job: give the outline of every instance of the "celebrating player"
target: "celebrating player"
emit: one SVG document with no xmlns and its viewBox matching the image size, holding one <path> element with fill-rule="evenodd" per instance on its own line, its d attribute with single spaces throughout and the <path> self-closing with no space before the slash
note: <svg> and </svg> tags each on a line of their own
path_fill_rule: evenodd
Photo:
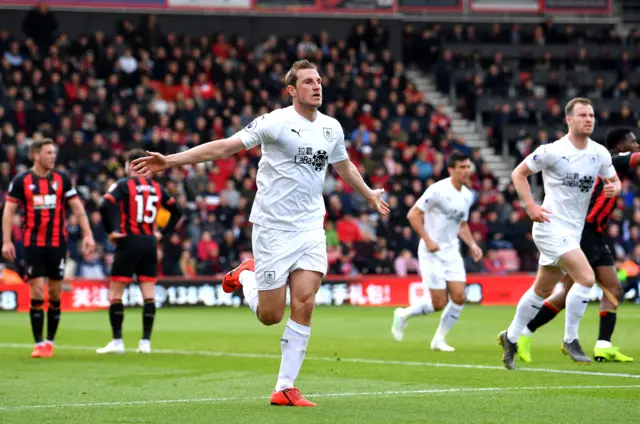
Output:
<svg viewBox="0 0 640 424">
<path fill-rule="evenodd" d="M 391 333 L 397 341 L 402 341 L 409 318 L 430 313 L 444 309 L 436 332 L 431 343 L 431 349 L 452 353 L 455 349 L 446 343 L 446 336 L 457 320 L 465 302 L 466 273 L 460 250 L 458 235 L 469 246 L 472 257 L 475 261 L 481 260 L 483 254 L 473 237 L 467 223 L 470 208 L 473 202 L 473 193 L 464 185 L 469 183 L 471 165 L 468 156 L 455 152 L 448 158 L 448 168 L 450 177 L 437 182 L 430 186 L 411 209 L 407 216 L 413 228 L 420 236 L 418 254 L 425 295 L 420 301 L 406 308 L 396 308 Z"/>
<path fill-rule="evenodd" d="M 594 111 L 590 99 L 574 98 L 565 107 L 566 121 L 568 125 L 568 134 L 555 142 L 539 147 L 522 162 L 512 173 L 512 180 L 529 216 L 533 221 L 533 239 L 540 253 L 538 272 L 533 286 L 523 295 L 518 304 L 515 316 L 509 328 L 499 334 L 498 339 L 503 348 L 503 362 L 506 368 L 514 370 L 518 340 L 524 328 L 542 307 L 545 298 L 551 294 L 555 285 L 565 271 L 575 283 L 567 293 L 565 331 L 562 351 L 577 363 L 590 363 L 591 359 L 583 351 L 578 341 L 578 327 L 587 305 L 591 288 L 595 282 L 595 274 L 580 246 L 580 239 L 586 216 L 593 186 L 598 175 L 605 181 L 602 190 L 607 198 L 616 197 L 620 191 L 621 183 L 612 164 L 611 154 L 605 147 L 590 139 L 595 123 Z M 535 204 L 527 179 L 529 175 L 542 171 L 545 195 L 542 206 Z"/>
<path fill-rule="evenodd" d="M 137 349 L 139 353 L 151 353 L 150 340 L 156 311 L 155 300 L 155 284 L 157 280 L 157 243 L 172 233 L 182 214 L 173 197 L 158 183 L 137 174 L 131 165 L 131 161 L 146 156 L 146 152 L 136 148 L 128 154 L 126 166 L 128 176 L 113 184 L 105 195 L 100 210 L 105 228 L 110 238 L 116 245 L 116 250 L 110 278 L 110 298 L 109 317 L 112 330 L 112 340 L 104 347 L 96 350 L 98 354 L 115 353 L 124 353 L 125 347 L 122 338 L 122 326 L 124 318 L 124 309 L 122 297 L 126 284 L 131 283 L 135 274 L 139 283 L 144 301 L 143 312 L 143 333 Z M 158 209 L 160 205 L 170 212 L 169 222 L 161 232 L 156 231 L 155 226 Z"/>
<path fill-rule="evenodd" d="M 617 199 L 605 196 L 603 180 L 598 179 L 592 193 L 584 229 L 582 233 L 581 247 L 594 270 L 596 279 L 604 294 L 600 304 L 600 319 L 599 334 L 594 351 L 594 358 L 599 361 L 630 362 L 634 359 L 621 353 L 618 348 L 612 345 L 611 339 L 616 323 L 616 313 L 622 294 L 621 286 L 617 276 L 612 255 L 605 241 L 605 233 L 609 217 L 614 209 Z M 639 145 L 632 131 L 624 127 L 610 130 L 606 138 L 606 145 L 612 153 L 612 162 L 619 178 L 623 179 L 630 170 L 636 168 L 640 163 Z M 567 294 L 573 282 L 570 277 L 566 275 L 563 289 L 545 300 L 540 310 L 524 330 L 518 342 L 518 356 L 525 362 L 531 362 L 531 334 L 553 319 L 565 307 Z"/>
<path fill-rule="evenodd" d="M 65 268 L 67 237 L 67 231 L 65 226 L 67 205 L 72 209 L 72 213 L 76 216 L 83 233 L 82 252 L 91 253 L 95 247 L 93 236 L 83 205 L 70 179 L 65 173 L 54 170 L 58 150 L 52 139 L 45 139 L 32 142 L 31 151 L 34 164 L 31 169 L 17 175 L 11 182 L 2 220 L 3 237 L 2 254 L 7 261 L 15 261 L 16 251 L 11 238 L 12 221 L 20 205 L 24 212 L 22 223 L 24 233 L 23 242 L 25 247 L 24 260 L 31 296 L 30 319 L 35 346 L 31 355 L 34 358 L 53 356 L 54 340 L 60 320 L 61 287 Z M 48 281 L 47 338 L 43 341 L 45 285 L 45 277 Z"/>
<path fill-rule="evenodd" d="M 305 59 L 294 63 L 285 78 L 288 92 L 293 99 L 293 106 L 273 111 L 257 119 L 233 136 L 201 145 L 184 152 L 165 157 L 157 153 L 134 161 L 135 169 L 143 173 L 159 172 L 167 168 L 219 159 L 261 145 L 262 153 L 257 176 L 258 189 L 249 220 L 253 223 L 252 247 L 255 260 L 247 260 L 224 277 L 223 288 L 228 293 L 242 287 L 247 302 L 260 321 L 265 325 L 277 324 L 283 319 L 286 300 L 286 282 L 290 282 L 291 314 L 281 339 L 282 359 L 276 385 L 271 397 L 272 405 L 316 406 L 301 395 L 294 383 L 302 365 L 309 339 L 312 313 L 316 294 L 327 271 L 327 251 L 323 223 L 325 212 L 322 191 L 328 163 L 333 165 L 340 176 L 363 196 L 373 208 L 383 215 L 389 214 L 389 207 L 381 197 L 383 190 L 373 190 L 367 186 L 354 164 L 350 161 L 345 147 L 343 130 L 336 120 L 317 111 L 322 103 L 322 80 L 315 66 Z"/>
</svg>

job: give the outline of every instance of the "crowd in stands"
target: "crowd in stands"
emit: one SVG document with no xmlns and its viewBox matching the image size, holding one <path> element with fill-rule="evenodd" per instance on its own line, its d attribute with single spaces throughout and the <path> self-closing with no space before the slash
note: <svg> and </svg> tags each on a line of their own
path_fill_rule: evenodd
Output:
<svg viewBox="0 0 640 424">
<path fill-rule="evenodd" d="M 291 104 L 283 82 L 287 68 L 295 59 L 308 58 L 318 64 L 323 77 L 324 113 L 337 118 L 343 126 L 350 156 L 372 188 L 385 188 L 392 214 L 382 218 L 368 210 L 366 203 L 329 168 L 324 191 L 327 207 L 326 230 L 331 273 L 350 275 L 380 273 L 399 274 L 416 273 L 417 238 L 405 217 L 410 207 L 431 183 L 447 176 L 446 157 L 455 149 L 471 155 L 475 170 L 472 186 L 477 198 L 469 224 L 486 254 L 481 262 L 466 261 L 469 271 L 499 273 L 536 270 L 537 253 L 530 236 L 530 226 L 511 185 L 499 192 L 496 179 L 478 151 L 467 147 L 463 138 L 454 135 L 443 105 L 433 105 L 407 76 L 406 67 L 414 63 L 398 61 L 390 51 L 388 31 L 373 19 L 355 26 L 346 39 L 335 39 L 327 32 L 291 37 L 270 36 L 257 45 L 249 46 L 242 36 L 222 33 L 191 37 L 164 30 L 153 16 L 122 20 L 113 33 L 96 32 L 71 39 L 57 25 L 52 12 L 33 10 L 24 21 L 24 34 L 11 34 L 0 28 L 0 188 L 3 200 L 11 178 L 29 166 L 28 147 L 32 139 L 51 136 L 59 146 L 58 168 L 67 171 L 83 196 L 99 249 L 90 256 L 78 249 L 80 234 L 77 222 L 69 221 L 70 247 L 69 276 L 102 277 L 108 274 L 114 248 L 107 238 L 97 209 L 102 195 L 112 182 L 124 176 L 123 153 L 136 146 L 168 155 L 210 140 L 230 136 L 264 113 Z M 235 266 L 250 252 L 251 228 L 247 219 L 256 191 L 255 179 L 260 153 L 259 147 L 224 160 L 173 170 L 158 178 L 186 211 L 182 225 L 160 247 L 160 274 L 185 276 L 217 274 Z M 405 28 L 405 59 L 418 58 L 421 66 L 434 73 L 443 92 L 452 84 L 442 80 L 446 69 L 458 67 L 458 60 L 447 46 L 449 41 L 472 41 L 470 27 L 445 30 L 436 26 L 420 32 Z M 488 63 L 490 77 L 497 67 L 500 81 L 515 72 L 513 65 L 498 65 L 479 57 L 475 66 L 483 75 L 475 84 L 467 84 L 465 111 L 474 106 L 472 97 L 501 84 L 483 78 Z M 625 254 L 636 250 L 629 234 L 639 235 L 637 226 L 624 226 L 633 219 L 640 225 L 640 214 L 626 215 L 639 202 L 632 193 L 622 198 L 618 241 Z M 531 141 L 522 141 L 516 149 L 522 156 L 541 141 L 531 134 Z M 533 40 L 522 34 L 520 43 L 540 43 L 536 29 Z M 20 227 L 17 221 L 13 229 L 14 240 L 20 240 Z M 514 39 L 513 31 L 503 31 L 504 43 Z M 484 37 L 480 30 L 474 37 Z"/>
</svg>

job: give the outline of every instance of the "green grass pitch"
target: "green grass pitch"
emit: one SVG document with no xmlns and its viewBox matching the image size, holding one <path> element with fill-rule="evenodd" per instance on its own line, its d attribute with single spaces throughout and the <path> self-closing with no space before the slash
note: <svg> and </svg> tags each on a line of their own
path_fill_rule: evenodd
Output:
<svg viewBox="0 0 640 424">
<path fill-rule="evenodd" d="M 589 366 L 574 364 L 560 353 L 564 314 L 534 335 L 532 352 L 534 363 L 524 369 L 509 371 L 502 369 L 495 335 L 509 324 L 516 308 L 467 306 L 447 340 L 458 350 L 454 353 L 431 352 L 428 346 L 439 320 L 439 314 L 412 319 L 402 343 L 395 342 L 390 335 L 393 308 L 325 307 L 316 308 L 307 357 L 297 383 L 303 394 L 319 404 L 317 408 L 270 407 L 268 398 L 274 386 L 280 360 L 280 339 L 284 324 L 264 328 L 246 308 L 158 309 L 151 356 L 133 353 L 141 333 L 141 309 L 127 309 L 125 317 L 125 342 L 130 351 L 120 356 L 97 356 L 94 350 L 110 340 L 107 312 L 63 313 L 54 358 L 30 359 L 31 339 L 27 314 L 1 313 L 0 317 L 0 423 L 283 423 L 292 421 L 323 423 L 538 423 L 542 422 L 609 423 L 637 422 L 640 409 L 640 363 L 595 363 Z M 640 308 L 631 305 L 621 308 L 614 340 L 623 352 L 640 360 Z M 597 334 L 597 307 L 589 306 L 580 331 L 583 347 L 591 354 Z"/>
</svg>

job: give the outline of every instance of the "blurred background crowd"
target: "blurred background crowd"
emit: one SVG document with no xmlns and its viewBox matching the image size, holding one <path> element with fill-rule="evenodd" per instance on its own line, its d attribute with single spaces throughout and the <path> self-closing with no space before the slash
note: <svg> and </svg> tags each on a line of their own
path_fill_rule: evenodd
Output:
<svg viewBox="0 0 640 424">
<path fill-rule="evenodd" d="M 374 19 L 356 25 L 348 37 L 336 39 L 328 32 L 290 37 L 271 36 L 252 46 L 240 35 L 220 33 L 187 36 L 163 30 L 153 15 L 123 19 L 111 33 L 94 32 L 71 39 L 58 25 L 54 14 L 42 7 L 27 13 L 21 34 L 0 29 L 0 189 L 3 201 L 12 177 L 30 166 L 28 150 L 31 140 L 51 136 L 59 146 L 58 167 L 68 173 L 83 196 L 98 247 L 96 254 L 87 255 L 79 249 L 80 232 L 77 223 L 69 219 L 70 253 L 67 276 L 100 277 L 107 275 L 114 255 L 97 210 L 103 194 L 113 181 L 124 176 L 123 153 L 136 147 L 168 154 L 234 134 L 260 115 L 290 103 L 283 78 L 292 61 L 307 57 L 317 63 L 324 79 L 322 112 L 336 118 L 343 126 L 350 156 L 372 188 L 385 188 L 392 214 L 384 219 L 370 212 L 365 202 L 329 168 L 324 191 L 327 207 L 326 226 L 330 273 L 348 275 L 385 273 L 403 275 L 417 272 L 417 239 L 406 218 L 408 210 L 431 183 L 447 176 L 446 159 L 454 149 L 469 154 L 475 166 L 472 187 L 477 199 L 470 216 L 470 227 L 486 254 L 481 262 L 466 261 L 469 272 L 535 271 L 538 256 L 530 234 L 531 226 L 511 184 L 501 184 L 479 149 L 470 147 L 452 131 L 452 118 L 409 78 L 409 68 L 432 75 L 439 91 L 460 100 L 454 105 L 468 119 L 484 126 L 493 148 L 516 163 L 538 146 L 564 135 L 563 110 L 565 99 L 580 95 L 595 99 L 600 138 L 607 127 L 621 124 L 637 130 L 640 80 L 635 51 L 640 47 L 638 31 L 621 38 L 612 27 L 597 30 L 569 25 L 498 25 L 405 26 L 402 62 L 391 54 L 388 31 Z M 260 147 L 224 160 L 171 171 L 158 178 L 186 211 L 182 225 L 160 246 L 160 275 L 189 276 L 223 273 L 250 254 L 251 227 L 247 220 L 256 190 L 256 178 Z M 630 269 L 640 263 L 640 203 L 632 178 L 625 186 L 609 230 L 611 247 L 619 261 Z M 12 228 L 14 241 L 21 238 L 19 221 Z"/>
</svg>

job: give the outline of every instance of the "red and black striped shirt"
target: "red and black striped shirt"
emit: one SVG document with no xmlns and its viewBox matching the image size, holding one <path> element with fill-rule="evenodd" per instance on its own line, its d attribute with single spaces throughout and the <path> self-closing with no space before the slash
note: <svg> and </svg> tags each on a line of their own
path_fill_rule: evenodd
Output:
<svg viewBox="0 0 640 424">
<path fill-rule="evenodd" d="M 118 206 L 120 214 L 118 226 L 110 230 L 129 235 L 153 235 L 156 229 L 156 219 L 159 205 L 166 208 L 171 206 L 175 203 L 175 199 L 158 183 L 150 179 L 139 177 L 127 177 L 113 184 L 109 191 L 104 195 L 104 199 Z"/>
<path fill-rule="evenodd" d="M 23 211 L 22 223 L 24 235 L 23 242 L 25 246 L 50 247 L 58 247 L 67 242 L 67 232 L 65 223 L 66 217 L 66 207 L 69 200 L 77 196 L 77 191 L 73 186 L 69 177 L 64 173 L 55 170 L 50 172 L 47 177 L 40 177 L 31 170 L 17 175 L 10 184 L 7 201 L 17 203 L 22 207 Z"/>
<path fill-rule="evenodd" d="M 604 184 L 602 178 L 598 177 L 592 193 L 586 220 L 586 226 L 600 233 L 606 230 L 609 218 L 615 208 L 617 201 L 617 197 L 606 198 L 603 190 Z M 620 180 L 623 181 L 629 170 L 635 168 L 640 162 L 640 153 L 627 153 L 618 153 L 612 154 L 612 163 Z"/>
</svg>

